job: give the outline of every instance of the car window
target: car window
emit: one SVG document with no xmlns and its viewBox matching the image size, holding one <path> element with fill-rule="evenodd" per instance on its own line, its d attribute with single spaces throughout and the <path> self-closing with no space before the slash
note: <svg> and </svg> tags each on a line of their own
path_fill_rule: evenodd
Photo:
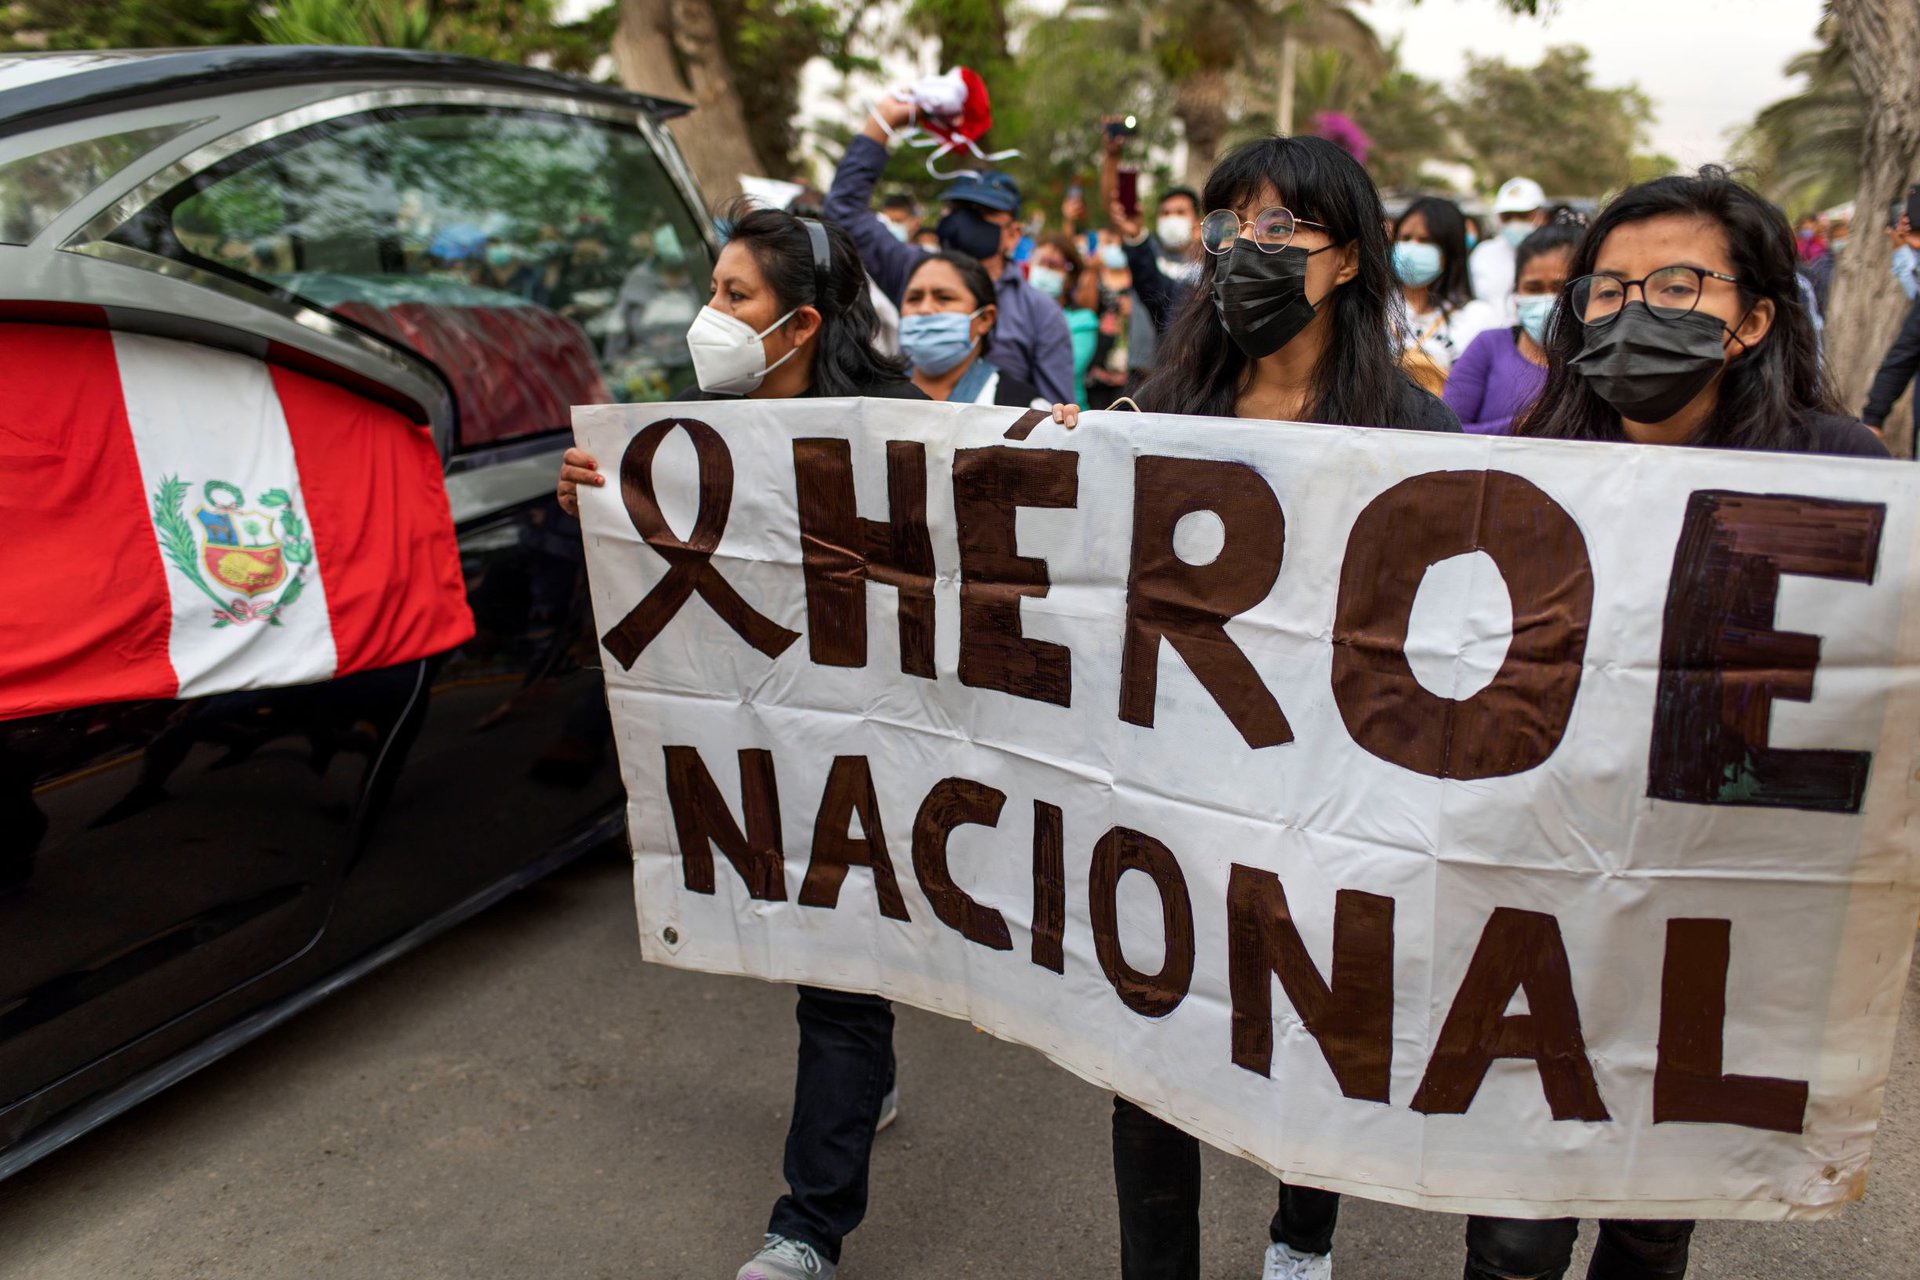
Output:
<svg viewBox="0 0 1920 1280">
<path fill-rule="evenodd" d="M 119 132 L 61 145 L 0 165 L 0 243 L 27 245 L 60 214 L 141 155 L 205 121 L 193 120 Z"/>
<path fill-rule="evenodd" d="M 487 444 L 568 428 L 571 404 L 666 399 L 693 380 L 684 334 L 705 299 L 711 257 L 692 215 L 645 136 L 632 127 L 557 114 L 435 108 L 424 111 L 386 111 L 308 130 L 227 160 L 166 201 L 168 243 L 160 248 L 257 280 L 408 344 L 442 368 L 459 398 L 461 445 Z"/>
</svg>

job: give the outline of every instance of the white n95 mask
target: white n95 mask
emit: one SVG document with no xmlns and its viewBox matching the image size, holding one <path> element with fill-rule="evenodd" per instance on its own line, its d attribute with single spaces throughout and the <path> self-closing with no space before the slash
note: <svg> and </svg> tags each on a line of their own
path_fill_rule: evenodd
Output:
<svg viewBox="0 0 1920 1280">
<path fill-rule="evenodd" d="M 687 341 L 698 384 L 702 390 L 710 393 L 745 395 L 757 389 L 767 375 L 798 352 L 797 346 L 771 365 L 766 365 L 762 340 L 796 314 L 797 307 L 757 334 L 746 322 L 707 306 L 695 318 L 687 333 Z"/>
</svg>

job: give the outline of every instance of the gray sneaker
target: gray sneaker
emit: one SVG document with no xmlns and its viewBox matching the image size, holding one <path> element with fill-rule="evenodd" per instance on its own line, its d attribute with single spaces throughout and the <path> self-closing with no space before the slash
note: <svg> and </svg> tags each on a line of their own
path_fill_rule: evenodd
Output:
<svg viewBox="0 0 1920 1280">
<path fill-rule="evenodd" d="M 880 1113 L 875 1130 L 876 1134 L 884 1131 L 897 1120 L 899 1112 L 899 1091 L 897 1085 L 889 1090 L 883 1098 Z"/>
<path fill-rule="evenodd" d="M 761 1249 L 738 1270 L 735 1280 L 831 1280 L 837 1270 L 836 1264 L 823 1258 L 812 1245 L 790 1238 L 770 1233 L 765 1236 Z"/>
</svg>

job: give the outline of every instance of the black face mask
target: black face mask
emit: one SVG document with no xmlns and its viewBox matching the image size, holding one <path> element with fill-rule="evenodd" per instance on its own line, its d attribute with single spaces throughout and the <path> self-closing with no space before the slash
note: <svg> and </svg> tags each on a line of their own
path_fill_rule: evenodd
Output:
<svg viewBox="0 0 1920 1280">
<path fill-rule="evenodd" d="M 955 207 L 942 218 L 937 227 L 937 235 L 943 249 L 962 253 L 982 261 L 995 257 L 1000 251 L 1002 229 L 970 207 L 961 205 Z"/>
<path fill-rule="evenodd" d="M 1272 254 L 1261 252 L 1248 241 L 1238 240 L 1213 277 L 1212 292 L 1217 315 L 1232 340 L 1250 360 L 1259 360 L 1280 350 L 1314 320 L 1317 306 L 1307 300 L 1305 279 L 1309 258 L 1334 246 L 1311 251 L 1290 246 Z"/>
<path fill-rule="evenodd" d="M 1671 320 L 1658 319 L 1642 302 L 1628 302 L 1612 323 L 1585 331 L 1582 349 L 1569 363 L 1597 394 L 1626 419 L 1642 423 L 1659 423 L 1671 418 L 1693 400 L 1726 364 L 1724 339 L 1728 327 L 1718 318 L 1697 311 Z"/>
</svg>

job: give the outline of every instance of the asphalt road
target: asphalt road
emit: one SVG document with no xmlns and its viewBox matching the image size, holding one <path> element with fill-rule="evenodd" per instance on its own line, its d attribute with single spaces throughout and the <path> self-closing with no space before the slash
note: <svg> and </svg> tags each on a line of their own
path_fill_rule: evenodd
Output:
<svg viewBox="0 0 1920 1280">
<path fill-rule="evenodd" d="M 757 1240 L 775 1195 L 795 1051 L 791 993 L 780 987 L 641 966 L 624 860 L 589 860 L 502 905 L 0 1186 L 0 1277 L 51 1280 L 173 1278 L 424 1280 L 480 1278 L 727 1280 Z M 871 1212 L 842 1260 L 845 1280 L 962 1275 L 1011 1278 L 1118 1275 L 1105 1095 L 1028 1052 L 951 1020 L 902 1009 L 898 1030 L 903 1117 L 876 1145 Z M 1867 1198 L 1834 1220 L 1803 1225 L 1705 1224 L 1696 1240 L 1695 1278 L 1910 1280 L 1920 1269 L 1920 1040 L 1917 1026 L 1912 985 Z M 1450 1280 L 1460 1274 L 1460 1220 L 1348 1200 L 1335 1257 L 1340 1280 Z M 1257 1277 L 1273 1183 L 1254 1167 L 1208 1152 L 1205 1275 L 1242 1280 Z"/>
</svg>

